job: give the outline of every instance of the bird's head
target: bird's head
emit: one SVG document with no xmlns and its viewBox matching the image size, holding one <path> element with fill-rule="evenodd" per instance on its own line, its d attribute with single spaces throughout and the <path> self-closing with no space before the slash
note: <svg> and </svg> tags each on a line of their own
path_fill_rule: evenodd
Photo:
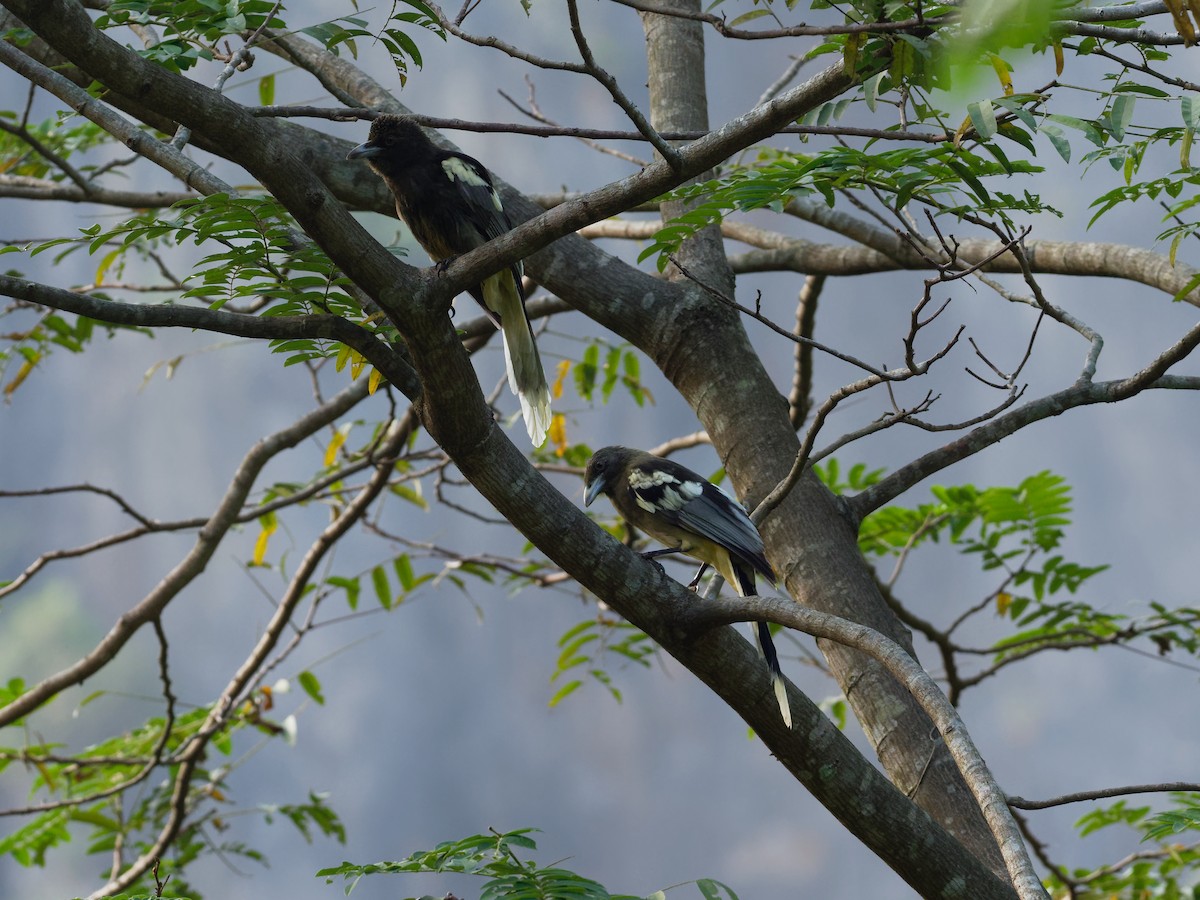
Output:
<svg viewBox="0 0 1200 900">
<path fill-rule="evenodd" d="M 373 120 L 367 141 L 354 147 L 348 154 L 347 159 L 366 159 L 377 171 L 392 167 L 403 167 L 418 155 L 430 148 L 431 144 L 418 125 L 410 118 L 392 115 L 382 115 Z"/>
<path fill-rule="evenodd" d="M 617 446 L 609 446 L 596 451 L 588 461 L 585 471 L 585 506 L 590 506 L 600 493 L 608 493 L 613 486 L 621 470 L 634 452 L 628 448 Z"/>
</svg>

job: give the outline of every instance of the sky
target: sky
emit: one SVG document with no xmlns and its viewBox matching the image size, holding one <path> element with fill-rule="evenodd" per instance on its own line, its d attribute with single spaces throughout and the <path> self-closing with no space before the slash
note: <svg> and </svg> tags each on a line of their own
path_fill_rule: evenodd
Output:
<svg viewBox="0 0 1200 900">
<path fill-rule="evenodd" d="M 613 669 L 621 703 L 593 683 L 551 709 L 558 637 L 596 612 L 575 586 L 517 593 L 473 583 L 467 596 L 443 580 L 394 611 L 350 618 L 317 631 L 277 674 L 292 680 L 307 667 L 319 676 L 328 704 L 318 708 L 293 687 L 280 706 L 298 715 L 296 744 L 241 745 L 228 782 L 240 808 L 302 801 L 310 790 L 326 794 L 348 831 L 346 847 L 318 837 L 308 845 L 288 824 L 230 810 L 225 838 L 261 848 L 271 864 L 215 857 L 198 865 L 191 879 L 209 898 L 267 894 L 306 900 L 340 897 L 341 889 L 313 876 L 324 865 L 392 859 L 491 828 L 537 827 L 540 862 L 558 861 L 616 891 L 642 894 L 701 877 L 719 878 L 745 898 L 915 896 L 782 770 L 733 713 L 668 658 Z M 58 355 L 0 409 L 0 490 L 85 482 L 114 488 L 156 518 L 205 515 L 256 438 L 288 424 L 312 404 L 309 379 L 261 346 L 202 334 L 102 338 L 82 356 Z M 1069 478 L 1075 511 L 1063 553 L 1081 563 L 1114 565 L 1091 584 L 1087 601 L 1117 613 L 1140 615 L 1148 601 L 1196 606 L 1191 504 L 1200 421 L 1195 396 L 1162 392 L 1041 422 L 914 488 L 901 502 L 924 502 L 931 484 L 1010 485 L 1047 468 Z M 1004 790 L 1029 798 L 1131 782 L 1194 780 L 1198 723 L 1178 713 L 1196 673 L 1116 649 L 1088 654 L 1045 654 L 967 693 L 961 713 Z M 0 608 L 0 678 L 44 676 L 85 651 L 188 550 L 186 533 L 52 567 Z M 380 47 L 361 46 L 359 63 L 418 113 L 490 121 L 522 119 L 498 91 L 524 102 L 531 75 L 544 113 L 565 123 L 624 128 L 620 111 L 600 87 L 427 35 L 416 37 L 426 60 L 402 88 Z M 164 622 L 175 651 L 173 673 L 183 703 L 207 703 L 252 644 L 281 588 L 278 576 L 245 569 L 258 532 L 248 528 L 224 544 L 204 577 L 173 602 Z M 1050 297 L 1106 334 L 1099 377 L 1126 376 L 1194 321 L 1196 312 L 1146 288 L 1116 281 L 1044 279 Z M 158 712 L 154 641 L 141 634 L 106 671 L 38 716 L 38 729 L 79 747 Z M 843 278 L 826 286 L 818 317 L 822 340 L 867 360 L 898 361 L 901 333 L 924 278 L 919 272 Z M 563 139 L 544 140 L 463 133 L 451 137 L 528 194 L 593 188 L 633 171 L 630 164 Z M 58 497 L 0 501 L 0 579 L 9 578 L 40 552 L 97 538 L 128 524 L 105 500 Z M 566 398 L 573 439 L 647 447 L 699 426 L 662 377 L 642 366 L 656 405 L 648 411 L 619 396 L 607 405 Z M 1038 218 L 1034 238 L 1149 241 L 1160 215 L 1152 208 L 1110 218 L 1086 232 L 1087 203 L 1115 177 L 1102 165 L 1081 176 L 1045 148 L 1038 159 L 1059 176 L 1043 187 L 1065 216 Z M 727 47 L 710 38 L 709 91 L 714 125 L 751 106 L 805 43 Z M 968 560 L 941 546 L 911 559 L 899 592 L 921 616 L 942 617 L 987 595 L 994 585 Z M 1020 357 L 1030 321 L 985 291 L 954 285 L 944 330 L 962 324 L 998 360 Z M 530 17 L 509 0 L 484 5 L 466 22 L 546 56 L 574 57 L 565 17 L 556 5 L 535 2 Z M 516 536 L 450 512 L 391 501 L 381 521 L 410 536 L 498 553 L 522 551 Z M 0 861 L 0 897 L 55 900 L 91 890 L 99 864 L 78 840 L 39 871 Z M 637 18 L 608 4 L 584 4 L 585 26 L 597 56 L 644 106 L 642 40 Z M 1073 866 L 1110 860 L 1138 848 L 1134 838 L 1107 832 L 1077 842 L 1069 826 L 1086 809 L 1075 807 L 1029 816 L 1053 850 Z M 1031 397 L 1071 383 L 1087 349 L 1076 334 L 1046 328 L 1027 369 Z M 966 374 L 970 350 L 960 346 L 926 383 L 943 394 L 934 416 L 949 421 L 995 401 Z M 946 438 L 893 428 L 838 453 L 840 461 L 893 469 Z M 95 221 L 88 212 L 6 200 L 1 236 L 47 236 Z M 478 890 L 462 881 L 378 876 L 362 881 L 352 896 L 366 900 Z M 548 368 L 601 330 L 575 315 L 556 318 L 541 343 Z M 789 324 L 798 278 L 775 274 L 739 282 L 742 297 L 762 289 L 765 309 Z M 835 696 L 835 685 L 802 661 L 801 637 L 781 643 L 786 673 L 815 700 Z M 266 481 L 305 478 L 319 465 L 322 448 L 311 441 L 273 464 Z M 885 409 L 886 397 L 870 395 L 841 409 L 828 424 L 829 437 L 860 427 Z M 27 268 L 61 284 L 90 282 L 97 262 L 77 254 L 52 269 L 42 258 Z M 295 558 L 327 519 L 312 507 L 273 540 Z M 782 390 L 790 381 L 791 346 L 749 326 Z M 379 558 L 381 541 L 358 533 L 338 551 L 336 565 L 346 571 Z M 254 69 L 230 85 L 230 96 L 251 101 L 260 76 L 286 67 L 261 53 Z M 818 398 L 854 377 L 844 366 L 822 359 L 815 375 Z M 279 79 L 280 102 L 324 103 L 315 85 Z M 11 767 L 0 781 L 1 805 L 24 803 L 24 788 Z M 702 473 L 718 468 L 712 449 L 698 448 L 679 458 Z M 504 371 L 495 347 L 477 358 L 485 386 Z M 365 214 L 362 221 L 387 243 L 397 234 L 395 220 Z M 327 5 L 307 3 L 291 10 L 292 23 L 317 22 Z M 364 124 L 321 124 L 349 140 L 363 140 Z M 1028 90 L 1041 76 L 1032 60 L 1015 74 Z M 579 480 L 559 475 L 555 484 L 582 503 Z M 803 238 L 841 243 L 812 226 L 793 224 Z M 378 397 L 353 417 L 384 414 Z M 847 733 L 869 754 L 860 731 L 851 723 Z M 179 358 L 170 379 L 161 363 Z M 628 259 L 638 248 L 612 247 Z"/>
</svg>

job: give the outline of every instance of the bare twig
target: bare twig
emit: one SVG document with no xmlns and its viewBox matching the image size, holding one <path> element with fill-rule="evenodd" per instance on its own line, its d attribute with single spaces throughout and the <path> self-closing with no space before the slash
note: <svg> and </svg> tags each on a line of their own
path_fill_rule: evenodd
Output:
<svg viewBox="0 0 1200 900">
<path fill-rule="evenodd" d="M 803 56 L 793 56 L 788 66 L 776 81 L 769 85 L 759 98 L 756 105 L 760 105 L 772 99 L 790 83 L 809 60 Z"/>
<path fill-rule="evenodd" d="M 286 428 L 262 439 L 246 454 L 234 475 L 229 487 L 188 553 L 148 595 L 123 614 L 97 646 L 70 666 L 42 680 L 0 710 L 0 726 L 7 725 L 28 714 L 66 688 L 81 682 L 107 664 L 143 625 L 154 621 L 171 600 L 202 571 L 241 510 L 258 474 L 268 461 L 282 451 L 293 446 L 345 413 L 360 399 L 361 388 L 351 385 L 322 407 L 308 413 Z"/>
<path fill-rule="evenodd" d="M 577 0 L 566 0 L 571 31 L 588 74 L 606 88 L 613 100 L 624 112 L 637 129 L 654 147 L 673 170 L 677 172 L 682 171 L 682 162 L 677 150 L 661 136 L 648 120 L 620 88 L 615 78 L 597 63 L 582 28 L 579 17 Z"/>
<path fill-rule="evenodd" d="M 549 127 L 560 127 L 543 113 L 536 102 L 536 92 L 532 79 L 527 75 L 525 79 L 529 91 L 528 108 L 523 107 L 512 97 L 503 90 L 498 90 L 499 95 L 521 113 Z M 576 136 L 579 141 L 592 149 L 604 154 L 613 156 L 640 167 L 648 164 L 646 160 L 640 159 L 615 148 L 607 147 L 597 141 L 587 137 Z"/>
<path fill-rule="evenodd" d="M 811 394 L 813 373 L 812 345 L 806 342 L 797 342 L 794 352 L 793 375 L 792 385 L 788 400 L 789 406 L 789 418 L 793 427 L 799 429 L 807 418 L 812 404 Z M 794 332 L 797 336 L 811 340 L 814 332 L 817 307 L 826 276 L 809 274 L 806 278 L 797 298 Z"/>
<path fill-rule="evenodd" d="M 1149 389 L 1200 390 L 1200 377 L 1165 375 L 1171 365 L 1188 355 L 1200 340 L 1200 325 L 1196 325 L 1178 342 L 1158 357 L 1148 366 L 1128 378 L 1113 381 L 1078 384 L 1030 402 L 1014 409 L 942 447 L 929 452 L 902 467 L 847 501 L 853 514 L 860 519 L 870 512 L 889 502 L 929 475 L 978 452 L 1033 422 L 1061 414 L 1071 408 L 1099 403 L 1115 402 Z"/>
<path fill-rule="evenodd" d="M 935 18 L 917 18 L 896 22 L 848 22 L 840 25 L 822 26 L 798 25 L 755 31 L 730 27 L 723 17 L 710 13 L 698 12 L 675 6 L 666 6 L 652 0 L 613 0 L 621 5 L 643 12 L 696 20 L 712 26 L 723 37 L 747 40 L 756 40 L 805 36 L 825 36 L 870 33 L 900 33 L 947 23 L 954 20 L 951 16 Z"/>
<path fill-rule="evenodd" d="M 168 818 L 150 848 L 130 864 L 128 868 L 91 895 L 88 900 L 96 900 L 126 890 L 142 876 L 171 844 L 181 829 L 188 813 L 187 799 L 193 774 L 213 736 L 221 729 L 246 688 L 251 684 L 282 635 L 296 606 L 306 594 L 312 575 L 323 558 L 352 525 L 359 521 L 387 484 L 392 466 L 389 460 L 378 465 L 372 478 L 319 535 L 300 562 L 279 605 L 255 646 L 214 703 L 204 723 L 175 756 L 178 766 Z M 300 422 L 326 417 L 330 406 L 346 395 L 345 390 L 325 407 L 309 414 Z"/>
<path fill-rule="evenodd" d="M 1188 792 L 1200 792 L 1200 783 L 1188 782 L 1168 782 L 1111 787 L 1072 793 L 1042 800 L 1031 800 L 1012 795 L 1006 799 L 1009 806 L 1026 810 L 1040 810 L 1073 803 L 1091 801 L 1113 797 L 1147 793 Z"/>
<path fill-rule="evenodd" d="M 706 431 L 698 431 L 690 434 L 677 437 L 664 442 L 649 450 L 651 454 L 658 456 L 668 456 L 677 451 L 705 444 L 711 444 L 711 439 Z"/>
</svg>

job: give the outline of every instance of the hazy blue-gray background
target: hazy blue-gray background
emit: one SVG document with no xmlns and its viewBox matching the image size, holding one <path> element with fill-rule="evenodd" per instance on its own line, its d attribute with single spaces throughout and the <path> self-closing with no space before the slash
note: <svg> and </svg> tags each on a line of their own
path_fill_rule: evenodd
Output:
<svg viewBox="0 0 1200 900">
<path fill-rule="evenodd" d="M 625 698 L 620 706 L 593 684 L 549 710 L 558 636 L 595 612 L 574 589 L 508 594 L 473 584 L 470 599 L 444 581 L 391 614 L 366 616 L 322 629 L 277 674 L 288 678 L 311 666 L 330 701 L 324 708 L 283 697 L 281 714 L 300 708 L 297 746 L 272 742 L 229 776 L 238 807 L 302 801 L 309 789 L 327 793 L 349 832 L 346 848 L 319 838 L 310 847 L 285 823 L 266 828 L 258 815 L 229 815 L 226 837 L 267 851 L 271 865 L 210 859 L 192 877 L 208 898 L 341 896 L 312 873 L 333 862 L 386 860 L 490 828 L 539 827 L 542 862 L 559 859 L 617 892 L 644 893 L 698 877 L 718 877 L 745 898 L 914 896 L 786 775 L 732 713 L 670 660 L 614 673 Z M 240 458 L 260 435 L 289 424 L 312 402 L 309 379 L 261 346 L 198 333 L 97 340 L 84 356 L 58 355 L 0 408 L 0 489 L 87 482 L 119 490 L 147 515 L 168 520 L 209 513 Z M 1115 563 L 1084 599 L 1114 612 L 1137 614 L 1146 601 L 1195 605 L 1194 472 L 1199 429 L 1195 396 L 1152 394 L 1116 406 L 1087 408 L 1034 426 L 939 476 L 937 483 L 1011 484 L 1045 468 L 1067 475 L 1075 489 L 1075 520 L 1064 553 L 1085 564 Z M 1196 779 L 1195 673 L 1117 650 L 1039 657 L 968 693 L 962 711 L 1006 791 L 1036 797 L 1124 782 Z M 52 567 L 0 609 L 0 678 L 45 676 L 83 653 L 187 551 L 192 537 L 177 534 Z M 359 62 L 419 113 L 487 120 L 519 119 L 497 89 L 524 101 L 531 74 L 543 112 L 565 124 L 628 127 L 603 89 L 580 78 L 530 69 L 496 52 L 416 35 L 426 61 L 402 90 L 382 49 L 360 40 Z M 256 528 L 227 540 L 206 575 L 173 603 L 166 616 L 177 693 L 185 703 L 209 703 L 254 642 L 281 584 L 270 572 L 246 573 Z M 1195 309 L 1128 282 L 1046 280 L 1048 296 L 1107 336 L 1099 378 L 1128 375 L 1195 320 Z M 68 736 L 73 749 L 160 711 L 153 641 L 141 634 L 111 668 L 32 720 L 42 737 Z M 897 274 L 830 281 L 817 320 L 822 341 L 865 359 L 895 364 L 921 275 Z M 450 136 L 528 193 L 591 189 L 632 170 L 573 141 L 461 133 Z M 42 551 L 85 543 L 130 523 L 99 498 L 62 497 L 0 502 L 0 579 L 9 579 Z M 698 426 L 686 406 L 645 366 L 656 405 L 641 410 L 622 397 L 591 412 L 570 392 L 555 408 L 583 414 L 571 420 L 571 440 L 649 446 Z M 1045 146 L 1038 160 L 1063 176 L 1040 186 L 1067 217 L 1037 221 L 1033 237 L 1151 242 L 1160 213 L 1114 217 L 1084 233 L 1089 199 L 1118 182 L 1106 165 L 1081 178 Z M 714 125 L 749 107 L 808 41 L 726 45 L 710 37 L 709 92 Z M 961 323 L 1003 367 L 1020 359 L 1032 319 L 991 294 L 959 282 L 942 293 L 955 299 L 922 348 L 928 354 Z M 898 588 L 918 613 L 942 621 L 992 589 L 968 561 L 936 549 L 913 558 Z M 527 19 L 516 0 L 491 0 L 466 21 L 476 33 L 495 33 L 548 58 L 576 58 L 562 7 L 538 1 Z M 519 539 L 461 516 L 393 501 L 382 522 L 393 531 L 474 552 L 520 552 Z M 637 16 L 608 4 L 584 3 L 585 22 L 596 55 L 642 104 L 646 65 Z M 104 859 L 85 857 L 79 842 L 32 872 L 0 860 L 0 897 L 55 900 L 91 890 Z M 1030 398 L 1073 381 L 1087 348 L 1076 335 L 1044 327 L 1028 371 Z M 927 380 L 942 396 L 931 417 L 946 422 L 975 414 L 997 399 L 962 372 L 973 358 L 963 344 Z M 1077 842 L 1068 829 L 1083 807 L 1031 816 L 1062 862 L 1109 861 L 1137 847 L 1116 833 Z M 47 237 L 95 222 L 95 213 L 6 200 L 0 221 L 4 237 Z M 895 429 L 840 452 L 839 460 L 893 468 L 937 444 L 938 435 Z M 469 882 L 381 878 L 362 881 L 353 896 L 366 899 L 477 891 Z M 789 325 L 798 277 L 742 278 L 742 299 L 762 289 L 764 310 Z M 599 330 L 575 315 L 556 318 L 542 344 L 548 368 Z M 77 254 L 52 270 L 47 259 L 5 263 L 65 285 L 91 282 L 97 261 Z M 887 408 L 882 393 L 849 403 L 827 425 L 827 439 L 861 426 Z M 327 515 L 317 507 L 273 538 L 272 551 L 302 552 Z M 265 479 L 305 478 L 319 466 L 322 447 L 313 442 L 279 459 Z M 335 571 L 355 572 L 380 557 L 378 539 L 354 534 L 336 554 Z M 751 329 L 782 389 L 790 382 L 791 344 Z M 836 692 L 785 643 L 785 670 L 816 699 Z M 314 83 L 293 71 L 280 76 L 281 102 L 327 102 Z M 230 96 L 253 102 L 259 76 L 286 68 L 262 52 L 254 69 L 232 82 Z M 817 398 L 855 376 L 838 362 L 818 358 Z M 316 22 L 350 8 L 309 2 L 289 11 L 293 26 Z M 0 785 L 3 806 L 25 803 L 23 775 L 10 767 Z M 1017 68 L 1018 91 L 1048 81 L 1041 59 Z M 478 357 L 485 387 L 502 374 L 498 349 Z M 711 450 L 701 447 L 680 458 L 703 472 L 718 467 Z M 395 220 L 364 217 L 383 241 L 395 240 Z M 187 352 L 172 378 L 147 369 Z M 840 242 L 813 227 L 787 225 L 804 238 Z M 928 388 L 924 382 L 902 388 L 901 402 L 913 402 Z M 357 142 L 366 126 L 324 126 Z M 111 692 L 78 710 L 71 707 L 101 688 Z M 561 478 L 560 488 L 579 499 L 578 481 Z M 381 396 L 354 418 L 383 413 Z M 925 483 L 903 499 L 914 504 L 928 496 Z M 326 391 L 346 383 L 328 371 Z M 12 98 L 25 89 L 5 77 Z"/>
</svg>

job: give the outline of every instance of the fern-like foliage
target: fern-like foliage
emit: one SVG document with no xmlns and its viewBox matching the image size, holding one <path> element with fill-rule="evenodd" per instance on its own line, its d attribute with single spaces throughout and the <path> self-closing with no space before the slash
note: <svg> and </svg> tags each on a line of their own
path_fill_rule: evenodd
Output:
<svg viewBox="0 0 1200 900">
<path fill-rule="evenodd" d="M 365 865 L 345 862 L 338 866 L 320 870 L 317 874 L 329 883 L 340 877 L 346 884 L 345 892 L 349 895 L 361 877 L 380 874 L 455 873 L 483 879 L 478 895 L 481 900 L 604 900 L 665 900 L 665 893 L 658 891 L 643 898 L 638 895 L 611 894 L 599 883 L 559 866 L 544 867 L 521 856 L 537 848 L 531 836 L 537 829 L 523 828 L 507 832 L 493 831 L 439 844 L 434 850 L 416 852 L 402 860 Z M 704 900 L 737 900 L 736 893 L 721 883 L 708 878 L 694 882 Z M 420 900 L 434 900 L 423 896 Z"/>
</svg>

